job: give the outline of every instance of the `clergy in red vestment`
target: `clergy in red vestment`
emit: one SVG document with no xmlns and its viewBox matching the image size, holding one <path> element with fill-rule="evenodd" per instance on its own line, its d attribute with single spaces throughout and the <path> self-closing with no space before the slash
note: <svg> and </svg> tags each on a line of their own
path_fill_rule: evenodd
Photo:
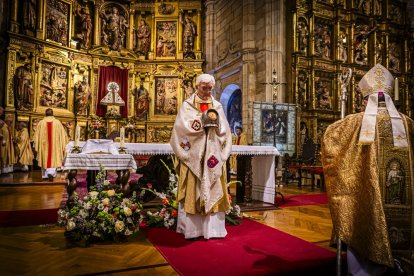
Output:
<svg viewBox="0 0 414 276">
<path fill-rule="evenodd" d="M 39 122 L 35 131 L 33 138 L 35 150 L 37 154 L 36 158 L 42 170 L 42 178 L 52 180 L 56 175 L 58 167 L 61 167 L 66 153 L 65 148 L 69 140 L 65 129 L 61 122 L 53 116 L 53 110 L 49 107 L 46 111 L 46 117 Z"/>
</svg>

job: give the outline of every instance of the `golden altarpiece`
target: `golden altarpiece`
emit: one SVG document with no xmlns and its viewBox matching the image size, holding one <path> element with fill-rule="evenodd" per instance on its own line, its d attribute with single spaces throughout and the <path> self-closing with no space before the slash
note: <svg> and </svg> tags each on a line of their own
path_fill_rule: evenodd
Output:
<svg viewBox="0 0 414 276">
<path fill-rule="evenodd" d="M 291 36 L 287 38 L 288 49 L 292 49 L 292 54 L 288 59 L 287 63 L 292 65 L 291 72 L 287 72 L 290 91 L 290 102 L 294 102 L 300 109 L 297 129 L 299 129 L 297 136 L 298 149 L 306 134 L 318 143 L 327 126 L 340 118 L 341 100 L 341 75 L 344 69 L 351 68 L 353 73 L 347 89 L 347 102 L 345 114 L 360 112 L 362 105 L 362 96 L 357 87 L 358 82 L 369 69 L 377 63 L 380 63 L 389 69 L 394 76 L 398 78 L 399 88 L 396 104 L 401 112 L 408 114 L 413 117 L 414 86 L 412 82 L 413 76 L 412 64 L 414 51 L 413 44 L 413 35 L 408 18 L 406 2 L 392 0 L 296 0 L 289 3 L 287 8 L 288 12 L 288 32 Z"/>
<path fill-rule="evenodd" d="M 195 77 L 202 72 L 201 1 L 143 1 L 125 0 L 114 1 L 92 0 L 7 0 L 4 10 L 9 12 L 7 24 L 2 36 L 7 43 L 7 49 L 2 59 L 3 64 L 7 64 L 5 86 L 2 101 L 6 109 L 6 117 L 12 117 L 14 122 L 23 121 L 29 124 L 31 134 L 47 108 L 53 108 L 55 116 L 63 121 L 73 139 L 76 125 L 81 127 L 81 139 L 107 136 L 112 131 L 124 126 L 126 135 L 131 142 L 148 142 L 161 143 L 168 142 L 176 113 L 184 99 L 194 91 Z M 107 112 L 104 106 L 100 104 L 101 98 L 110 91 L 102 78 L 107 77 L 107 82 L 113 81 L 101 68 L 121 70 L 126 76 L 118 85 L 117 91 L 125 103 L 120 113 Z M 95 115 L 103 110 L 103 115 Z"/>
</svg>

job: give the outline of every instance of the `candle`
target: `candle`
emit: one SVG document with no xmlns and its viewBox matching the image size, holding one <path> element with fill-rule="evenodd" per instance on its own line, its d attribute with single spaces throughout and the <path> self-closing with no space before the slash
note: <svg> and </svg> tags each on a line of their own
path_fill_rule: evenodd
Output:
<svg viewBox="0 0 414 276">
<path fill-rule="evenodd" d="M 121 148 L 125 147 L 125 131 L 124 127 L 121 127 L 120 132 L 120 146 Z"/>
<path fill-rule="evenodd" d="M 394 100 L 397 100 L 395 101 L 399 100 L 399 93 L 398 82 L 398 78 L 395 78 L 395 82 L 394 93 Z"/>
<path fill-rule="evenodd" d="M 77 125 L 75 131 L 75 141 L 74 146 L 77 147 L 79 146 L 80 134 L 80 127 L 81 126 Z"/>
</svg>

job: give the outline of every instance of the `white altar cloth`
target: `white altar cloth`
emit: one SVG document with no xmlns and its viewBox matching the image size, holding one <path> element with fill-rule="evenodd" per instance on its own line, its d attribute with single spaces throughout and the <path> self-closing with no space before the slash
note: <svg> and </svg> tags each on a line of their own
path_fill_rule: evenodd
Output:
<svg viewBox="0 0 414 276">
<path fill-rule="evenodd" d="M 272 146 L 256 146 L 236 145 L 232 145 L 232 150 L 231 154 L 242 155 L 252 155 L 252 199 L 274 204 L 276 188 L 275 183 L 275 156 L 279 156 L 280 154 L 276 148 Z M 145 155 L 149 156 L 156 155 L 165 155 L 174 154 L 170 145 L 171 144 L 140 143 L 125 143 L 126 153 L 133 155 Z M 68 153 L 70 153 L 73 147 L 73 142 L 70 142 L 66 148 Z M 79 142 L 79 147 L 82 148 L 85 142 Z M 118 148 L 120 143 L 113 143 Z"/>
<path fill-rule="evenodd" d="M 135 171 L 137 170 L 136 162 L 132 155 L 128 154 L 76 154 L 68 153 L 64 161 L 64 170 L 78 169 L 89 170 L 99 170 L 101 165 L 106 170 L 125 170 L 127 169 Z"/>
</svg>

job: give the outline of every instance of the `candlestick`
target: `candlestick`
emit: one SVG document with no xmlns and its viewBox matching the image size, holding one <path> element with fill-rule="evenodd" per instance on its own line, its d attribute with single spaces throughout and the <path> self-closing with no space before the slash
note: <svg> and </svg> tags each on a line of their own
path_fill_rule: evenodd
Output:
<svg viewBox="0 0 414 276">
<path fill-rule="evenodd" d="M 74 146 L 77 147 L 79 146 L 80 134 L 80 127 L 81 126 L 77 125 L 75 131 L 75 141 Z"/>
<path fill-rule="evenodd" d="M 394 99 L 395 101 L 399 100 L 399 91 L 398 78 L 395 78 L 395 82 L 394 93 Z"/>
<path fill-rule="evenodd" d="M 124 127 L 121 127 L 120 132 L 120 147 L 123 148 L 125 147 L 125 131 Z"/>
</svg>

